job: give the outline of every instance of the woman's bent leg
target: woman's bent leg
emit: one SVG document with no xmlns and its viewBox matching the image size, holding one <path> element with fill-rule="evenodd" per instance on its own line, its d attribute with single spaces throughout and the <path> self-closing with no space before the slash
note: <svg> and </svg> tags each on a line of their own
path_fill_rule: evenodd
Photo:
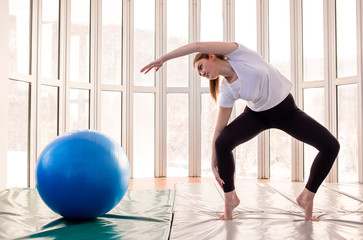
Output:
<svg viewBox="0 0 363 240">
<path fill-rule="evenodd" d="M 319 187 L 328 174 L 336 158 L 340 148 L 339 142 L 337 140 L 327 129 L 305 113 L 299 109 L 298 109 L 285 118 L 282 124 L 279 124 L 279 128 L 283 130 L 295 138 L 314 147 L 319 151 L 312 164 L 309 178 L 305 187 L 311 192 L 316 193 Z"/>
<path fill-rule="evenodd" d="M 227 126 L 224 129 L 216 140 L 215 147 L 217 158 L 218 171 L 225 184 L 223 186 L 225 201 L 225 207 L 224 214 L 219 218 L 222 220 L 229 220 L 233 219 L 233 210 L 239 205 L 240 201 L 235 191 L 234 180 L 235 164 L 232 150 L 238 145 L 251 139 L 262 131 L 266 129 L 266 125 L 257 117 L 254 114 L 250 109 L 246 108 L 244 112 Z"/>
<path fill-rule="evenodd" d="M 264 122 L 253 113 L 250 109 L 246 108 L 246 110 L 239 116 L 223 129 L 219 136 L 216 140 L 215 145 L 216 154 L 217 158 L 217 162 L 219 173 L 221 178 L 225 183 L 223 187 L 224 192 L 229 192 L 235 190 L 234 181 L 235 164 L 232 151 L 235 147 L 251 139 L 261 132 L 267 128 Z"/>
<path fill-rule="evenodd" d="M 339 142 L 337 140 L 327 129 L 299 109 L 296 109 L 281 122 L 278 127 L 297 139 L 315 147 L 319 152 L 315 158 L 311 167 L 310 175 L 305 188 L 296 200 L 299 205 L 304 208 L 305 214 L 305 219 L 308 220 L 317 221 L 317 219 L 312 216 L 313 206 L 313 202 L 315 194 L 329 172 L 336 158 L 340 148 Z"/>
</svg>

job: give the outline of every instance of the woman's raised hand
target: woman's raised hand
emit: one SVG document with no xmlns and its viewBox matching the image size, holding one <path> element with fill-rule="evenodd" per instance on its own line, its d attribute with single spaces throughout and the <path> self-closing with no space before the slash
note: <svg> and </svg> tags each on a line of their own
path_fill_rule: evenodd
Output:
<svg viewBox="0 0 363 240">
<path fill-rule="evenodd" d="M 144 74 L 148 73 L 151 69 L 155 68 L 155 72 L 159 70 L 162 66 L 163 65 L 163 61 L 159 59 L 158 59 L 156 60 L 155 60 L 146 65 L 145 67 L 141 69 L 141 73 L 144 72 Z"/>
</svg>

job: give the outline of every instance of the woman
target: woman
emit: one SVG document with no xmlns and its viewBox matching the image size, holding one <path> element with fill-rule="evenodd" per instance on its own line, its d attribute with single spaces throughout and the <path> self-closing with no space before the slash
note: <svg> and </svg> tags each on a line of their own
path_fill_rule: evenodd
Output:
<svg viewBox="0 0 363 240">
<path fill-rule="evenodd" d="M 281 129 L 296 139 L 313 146 L 319 151 L 312 165 L 310 175 L 306 185 L 301 194 L 297 197 L 296 201 L 304 210 L 306 220 L 317 221 L 317 218 L 312 216 L 314 195 L 329 172 L 339 151 L 340 145 L 334 136 L 325 128 L 298 108 L 290 92 L 292 86 L 291 82 L 259 55 L 240 44 L 229 42 L 195 42 L 181 47 L 146 65 L 141 71 L 147 73 L 152 69 L 159 70 L 163 63 L 171 59 L 198 52 L 194 60 L 194 67 L 200 75 L 210 80 L 210 92 L 216 102 L 219 89 L 219 75 L 224 77 L 221 87 L 219 99 L 219 111 L 212 144 L 212 169 L 216 180 L 224 191 L 225 199 L 225 207 L 224 214 L 219 218 L 224 221 L 233 219 L 233 210 L 239 205 L 240 201 L 236 193 L 234 185 L 234 174 L 235 168 L 232 150 L 237 146 L 249 140 L 265 130 L 272 128 Z M 240 98 L 247 101 L 247 106 L 241 114 L 229 124 L 227 124 L 231 114 L 234 101 Z"/>
</svg>

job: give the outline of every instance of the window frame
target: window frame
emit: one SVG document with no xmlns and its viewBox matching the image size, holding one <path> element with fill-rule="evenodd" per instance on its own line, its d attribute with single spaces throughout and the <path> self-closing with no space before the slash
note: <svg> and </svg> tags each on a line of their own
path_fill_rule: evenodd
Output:
<svg viewBox="0 0 363 240">
<path fill-rule="evenodd" d="M 100 95 L 102 91 L 116 91 L 122 93 L 122 145 L 128 156 L 132 170 L 133 168 L 133 94 L 141 92 L 155 93 L 155 154 L 154 158 L 155 170 L 154 177 L 167 177 L 167 157 L 165 145 L 167 138 L 166 128 L 167 116 L 167 93 L 183 93 L 189 95 L 189 166 L 188 177 L 201 177 L 201 95 L 209 92 L 208 88 L 199 86 L 200 77 L 189 63 L 189 87 L 166 87 L 166 67 L 155 74 L 155 87 L 134 87 L 131 82 L 134 77 L 133 53 L 134 45 L 134 10 L 133 1 L 123 0 L 122 47 L 122 86 L 103 84 L 95 80 L 101 77 L 100 61 L 101 51 L 101 40 L 100 33 L 102 26 L 99 22 L 102 16 L 101 6 L 102 0 L 91 1 L 90 34 L 90 83 L 75 83 L 69 82 L 69 56 L 67 48 L 69 47 L 70 12 L 70 1 L 60 1 L 59 54 L 59 79 L 40 79 L 40 66 L 39 62 L 41 47 L 40 43 L 41 25 L 41 0 L 33 0 L 31 10 L 31 74 L 27 75 L 16 73 L 9 73 L 7 79 L 30 83 L 31 88 L 30 99 L 29 148 L 28 187 L 35 187 L 35 166 L 41 150 L 39 142 L 39 100 L 37 96 L 41 85 L 53 86 L 59 88 L 58 127 L 58 134 L 69 130 L 69 88 L 86 89 L 90 91 L 90 129 L 100 130 Z M 336 137 L 337 133 L 337 86 L 354 83 L 358 85 L 358 129 L 360 133 L 358 137 L 358 173 L 359 181 L 363 183 L 363 72 L 363 4 L 360 0 L 356 0 L 357 12 L 357 31 L 358 71 L 357 76 L 342 78 L 336 78 L 336 1 L 323 0 L 324 32 L 324 59 L 325 65 L 323 81 L 304 82 L 302 78 L 302 0 L 290 0 L 290 19 L 291 79 L 294 84 L 292 91 L 298 105 L 303 106 L 303 90 L 318 87 L 324 87 L 325 95 L 325 120 L 326 126 Z M 257 22 L 257 50 L 264 58 L 268 59 L 268 0 L 256 0 Z M 156 11 L 155 18 L 155 58 L 166 53 L 166 32 L 167 0 L 155 0 Z M 258 136 L 258 178 L 269 178 L 269 132 L 265 131 Z M 303 144 L 293 138 L 291 150 L 291 180 L 298 181 L 304 181 Z M 187 0 L 189 5 L 189 42 L 200 41 L 200 30 L 201 0 Z M 234 13 L 235 0 L 222 0 L 223 6 L 223 41 L 234 41 L 235 35 Z M 328 182 L 338 182 L 337 162 L 333 167 L 327 178 Z M 0 126 L 0 130 L 4 132 L 8 131 L 6 123 Z M 6 156 L 7 149 L 0 148 L 0 156 Z M 7 84 L 1 81 L 1 89 L 7 92 Z M 0 159 L 1 169 L 5 166 L 6 157 Z M 0 180 L 0 186 L 7 186 L 3 176 Z M 8 6 L 8 1 L 3 1 L 1 6 Z M 187 57 L 192 63 L 194 54 Z M 8 38 L 7 34 L 2 34 L 1 39 Z M 2 143 L 8 141 L 3 137 Z M 2 61 L 8 61 L 3 56 Z"/>
</svg>

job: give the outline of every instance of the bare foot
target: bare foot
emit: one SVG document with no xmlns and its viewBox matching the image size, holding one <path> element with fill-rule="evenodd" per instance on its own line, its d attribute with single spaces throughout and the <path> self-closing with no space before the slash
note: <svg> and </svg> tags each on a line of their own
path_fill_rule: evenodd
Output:
<svg viewBox="0 0 363 240">
<path fill-rule="evenodd" d="M 225 208 L 224 215 L 221 215 L 219 219 L 222 220 L 232 220 L 233 218 L 233 210 L 239 205 L 240 201 L 234 189 L 233 191 L 225 193 Z"/>
<path fill-rule="evenodd" d="M 312 216 L 313 208 L 313 200 L 315 195 L 316 194 L 312 192 L 305 188 L 304 188 L 303 192 L 297 197 L 296 202 L 304 209 L 305 215 L 305 220 L 318 221 L 318 220 L 316 217 Z"/>
</svg>

